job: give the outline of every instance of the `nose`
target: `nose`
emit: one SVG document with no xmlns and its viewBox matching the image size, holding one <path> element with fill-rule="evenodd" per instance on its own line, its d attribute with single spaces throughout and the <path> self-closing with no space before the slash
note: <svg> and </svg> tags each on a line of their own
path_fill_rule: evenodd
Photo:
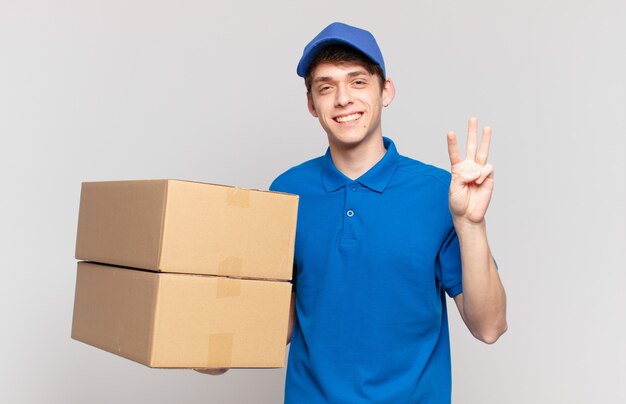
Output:
<svg viewBox="0 0 626 404">
<path fill-rule="evenodd" d="M 352 103 L 352 99 L 351 94 L 349 90 L 346 86 L 340 84 L 337 88 L 335 95 L 335 106 L 338 107 L 344 107 Z"/>
</svg>

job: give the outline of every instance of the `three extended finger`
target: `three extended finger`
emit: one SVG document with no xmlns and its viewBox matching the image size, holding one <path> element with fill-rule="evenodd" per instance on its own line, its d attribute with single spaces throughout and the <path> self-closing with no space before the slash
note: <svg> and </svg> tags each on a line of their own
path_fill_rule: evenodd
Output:
<svg viewBox="0 0 626 404">
<path fill-rule="evenodd" d="M 466 158 L 467 159 L 475 161 L 476 156 L 477 144 L 477 139 L 478 121 L 476 117 L 470 117 L 468 124 L 467 149 Z"/>
<path fill-rule="evenodd" d="M 458 163 L 462 161 L 460 154 L 456 137 L 455 132 L 451 131 L 447 133 L 447 138 L 448 150 L 450 161 L 453 166 Z"/>
<path fill-rule="evenodd" d="M 481 165 L 485 165 L 486 164 L 489 152 L 489 148 L 491 139 L 491 128 L 487 126 L 483 128 L 483 132 L 482 133 L 480 146 L 477 153 L 476 158 L 476 162 Z"/>
</svg>

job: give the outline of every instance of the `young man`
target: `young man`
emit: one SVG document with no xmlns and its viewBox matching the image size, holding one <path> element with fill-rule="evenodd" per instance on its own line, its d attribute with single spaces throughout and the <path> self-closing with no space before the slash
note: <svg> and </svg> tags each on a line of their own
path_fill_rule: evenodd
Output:
<svg viewBox="0 0 626 404">
<path fill-rule="evenodd" d="M 399 154 L 393 141 L 382 134 L 381 110 L 392 102 L 395 92 L 393 82 L 387 77 L 382 55 L 374 38 L 369 32 L 336 22 L 327 27 L 306 46 L 296 72 L 306 80 L 308 110 L 318 119 L 328 138 L 329 145 L 326 154 L 292 168 L 276 178 L 269 189 L 300 195 L 294 264 L 294 309 L 289 323 L 293 326 L 285 390 L 285 403 L 449 403 L 451 395 L 450 355 L 445 293 L 453 298 L 464 321 L 473 335 L 485 343 L 494 343 L 506 329 L 505 296 L 487 241 L 484 217 L 493 190 L 493 166 L 486 164 L 491 130 L 484 127 L 481 142 L 477 147 L 477 119 L 470 118 L 466 158 L 461 159 L 454 132 L 448 133 L 448 148 L 453 174 Z"/>
</svg>

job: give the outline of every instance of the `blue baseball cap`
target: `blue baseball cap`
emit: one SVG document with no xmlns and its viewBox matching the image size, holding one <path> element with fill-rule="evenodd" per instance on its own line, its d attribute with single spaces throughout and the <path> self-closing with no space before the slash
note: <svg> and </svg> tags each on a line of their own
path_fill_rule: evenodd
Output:
<svg viewBox="0 0 626 404">
<path fill-rule="evenodd" d="M 324 48 L 329 45 L 336 44 L 344 44 L 353 47 L 364 54 L 381 67 L 384 78 L 386 75 L 384 62 L 382 54 L 373 35 L 368 31 L 339 22 L 334 22 L 322 30 L 305 48 L 297 67 L 297 74 L 302 77 L 305 77 L 312 61 L 319 53 Z"/>
</svg>

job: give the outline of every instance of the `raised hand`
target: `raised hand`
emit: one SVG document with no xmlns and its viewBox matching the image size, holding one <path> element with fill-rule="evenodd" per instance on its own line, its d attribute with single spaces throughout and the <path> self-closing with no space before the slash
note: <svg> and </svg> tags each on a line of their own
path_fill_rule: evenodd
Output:
<svg viewBox="0 0 626 404">
<path fill-rule="evenodd" d="M 466 158 L 462 161 L 455 133 L 451 131 L 447 133 L 448 152 L 450 157 L 452 177 L 449 192 L 449 207 L 454 219 L 466 219 L 474 223 L 479 223 L 483 220 L 492 195 L 494 183 L 494 167 L 487 163 L 491 134 L 491 127 L 483 127 L 480 146 L 477 151 L 477 142 L 478 120 L 474 117 L 470 117 L 468 128 Z"/>
</svg>

